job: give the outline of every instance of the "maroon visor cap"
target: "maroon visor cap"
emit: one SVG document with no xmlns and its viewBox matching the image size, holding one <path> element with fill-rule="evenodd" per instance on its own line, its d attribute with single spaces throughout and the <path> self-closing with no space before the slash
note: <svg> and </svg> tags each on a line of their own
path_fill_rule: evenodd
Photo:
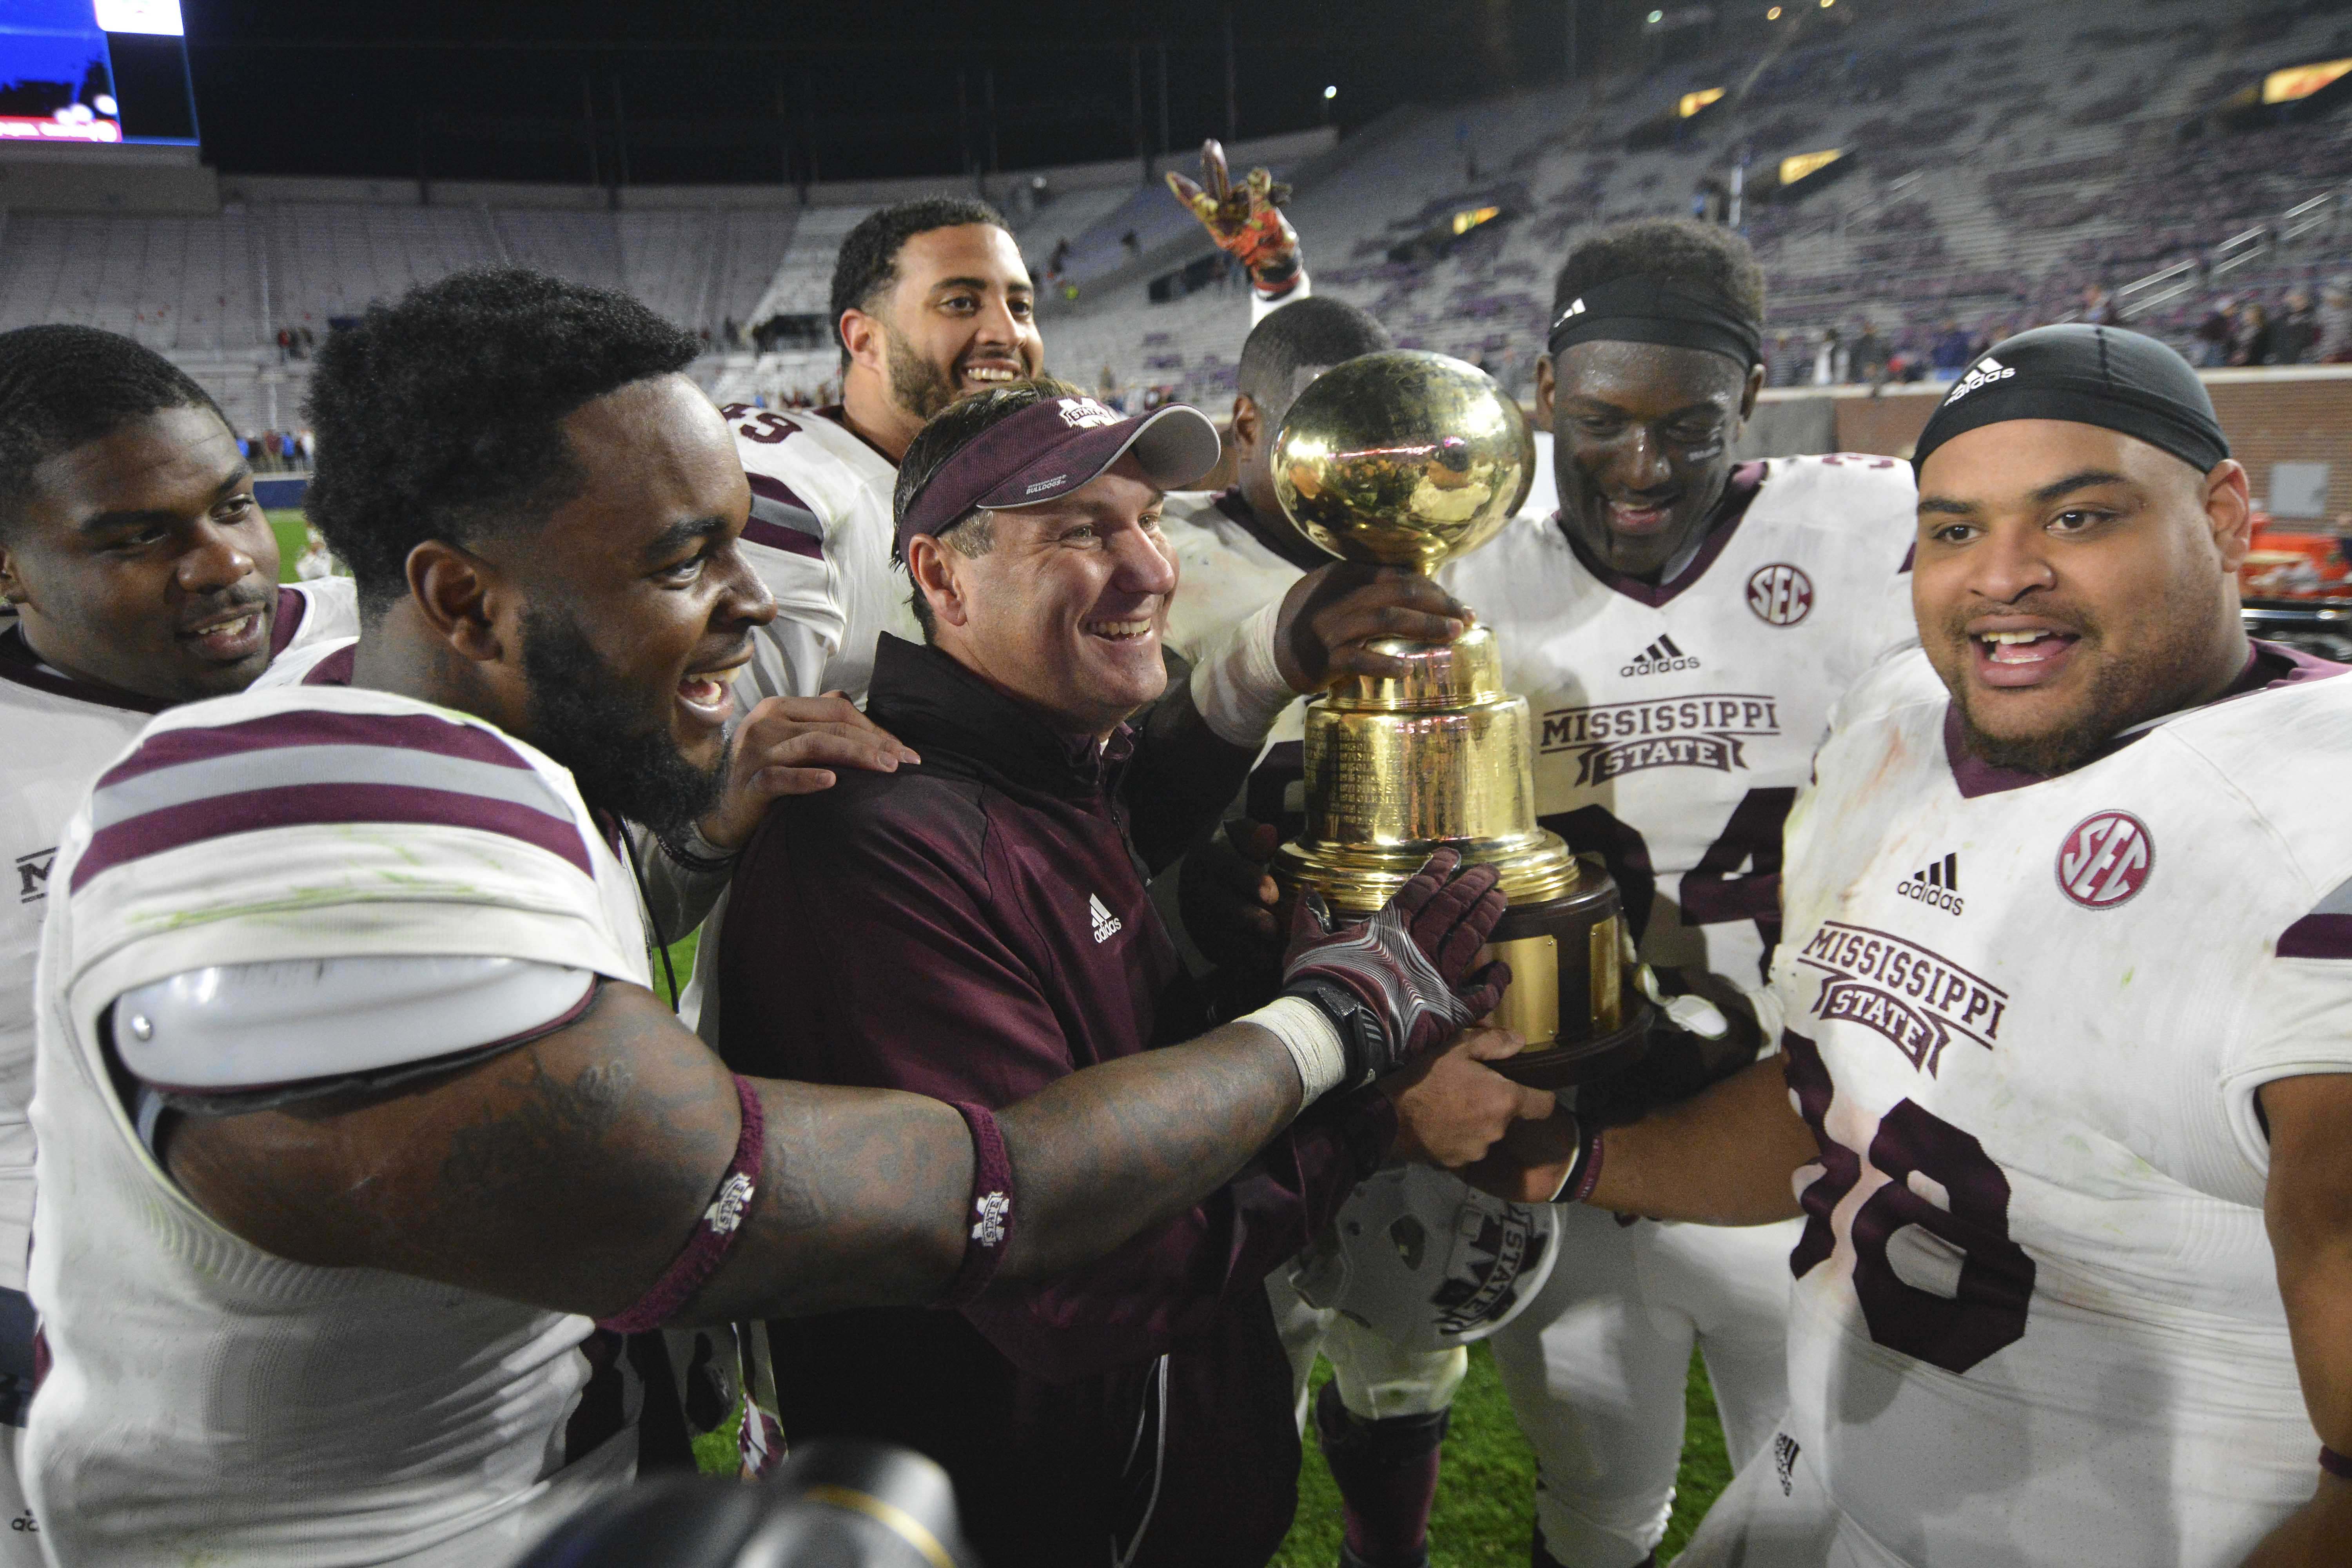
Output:
<svg viewBox="0 0 2352 1568">
<path fill-rule="evenodd" d="M 1188 405 L 1171 405 L 1136 421 L 1088 396 L 1049 398 L 1014 414 L 980 434 L 949 458 L 915 495 L 897 521 L 896 542 L 901 558 L 913 536 L 939 533 L 979 510 L 1012 510 L 1057 500 L 1094 480 L 1131 451 L 1148 482 L 1163 490 L 1181 489 L 1213 469 L 1222 452 L 1216 429 L 1205 415 Z"/>
</svg>

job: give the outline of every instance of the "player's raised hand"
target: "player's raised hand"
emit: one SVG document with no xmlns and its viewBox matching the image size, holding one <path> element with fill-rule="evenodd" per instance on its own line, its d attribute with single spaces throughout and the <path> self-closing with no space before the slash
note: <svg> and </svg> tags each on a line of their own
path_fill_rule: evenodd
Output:
<svg viewBox="0 0 2352 1568">
<path fill-rule="evenodd" d="M 1280 211 L 1289 188 L 1276 185 L 1266 169 L 1253 169 L 1238 187 L 1232 183 L 1222 145 L 1213 138 L 1202 144 L 1201 184 L 1171 171 L 1165 175 L 1171 190 L 1203 225 L 1216 245 L 1239 259 L 1262 289 L 1276 288 L 1297 275 L 1299 263 L 1297 234 Z"/>
<path fill-rule="evenodd" d="M 1286 593 L 1277 621 L 1276 642 L 1276 665 L 1293 689 L 1305 696 L 1321 690 L 1340 676 L 1396 677 L 1407 671 L 1403 661 L 1366 646 L 1372 640 L 1390 637 L 1424 642 L 1448 642 L 1461 636 L 1474 621 L 1473 613 L 1431 578 L 1402 567 L 1383 567 L 1351 562 L 1334 562 L 1307 574 Z"/>
<path fill-rule="evenodd" d="M 754 706 L 736 730 L 729 760 L 729 773 L 719 804 L 700 821 L 702 836 L 714 846 L 732 850 L 748 842 L 770 804 L 780 796 L 813 794 L 833 786 L 842 767 L 891 773 L 902 763 L 920 763 L 919 756 L 864 715 L 840 690 L 814 698 L 771 697 Z"/>
</svg>

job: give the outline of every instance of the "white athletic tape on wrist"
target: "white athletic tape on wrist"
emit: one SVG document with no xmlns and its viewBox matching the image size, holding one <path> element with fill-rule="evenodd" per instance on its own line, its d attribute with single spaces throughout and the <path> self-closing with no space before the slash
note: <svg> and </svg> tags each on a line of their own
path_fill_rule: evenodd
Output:
<svg viewBox="0 0 2352 1568">
<path fill-rule="evenodd" d="M 1281 673 L 1274 647 L 1281 608 L 1277 600 L 1241 623 L 1209 650 L 1192 673 L 1191 690 L 1195 706 L 1213 732 L 1231 744 L 1252 747 L 1261 743 L 1278 716 L 1297 697 Z"/>
<path fill-rule="evenodd" d="M 1339 1030 L 1323 1009 L 1299 996 L 1282 996 L 1236 1021 L 1257 1026 L 1275 1035 L 1290 1053 L 1303 1087 L 1302 1108 L 1343 1083 L 1347 1076 L 1347 1056 Z"/>
</svg>

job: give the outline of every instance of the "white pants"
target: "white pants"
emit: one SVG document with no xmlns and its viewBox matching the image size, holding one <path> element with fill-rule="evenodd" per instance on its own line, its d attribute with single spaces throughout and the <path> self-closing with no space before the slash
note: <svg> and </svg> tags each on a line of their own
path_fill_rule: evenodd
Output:
<svg viewBox="0 0 2352 1568">
<path fill-rule="evenodd" d="M 1906 1563 L 1843 1517 L 1829 1500 L 1794 1440 L 1777 1431 L 1761 1448 L 1750 1455 L 1675 1562 L 1676 1568 L 1911 1568 Z"/>
<path fill-rule="evenodd" d="M 26 1500 L 16 1468 L 23 1431 L 18 1427 L 0 1426 L 0 1568 L 44 1568 L 45 1562 L 35 1516 Z"/>
<path fill-rule="evenodd" d="M 1643 1220 L 1622 1226 L 1612 1214 L 1580 1205 L 1562 1205 L 1559 1260 L 1538 1299 L 1490 1342 L 1515 1414 L 1538 1460 L 1537 1515 L 1549 1553 L 1565 1568 L 1629 1568 L 1656 1549 L 1670 1516 L 1684 1437 L 1687 1368 L 1695 1343 L 1706 1360 L 1733 1462 L 1741 1466 L 1769 1439 L 1787 1405 L 1785 1350 L 1790 1277 L 1787 1261 L 1801 1221 L 1732 1229 Z"/>
<path fill-rule="evenodd" d="M 1289 1284 L 1286 1268 L 1268 1275 L 1266 1286 L 1276 1324 L 1291 1364 L 1296 1417 L 1303 1433 L 1308 1411 L 1308 1376 L 1318 1352 L 1331 1361 L 1344 1407 L 1362 1420 L 1433 1414 L 1449 1406 L 1467 1368 L 1467 1352 L 1460 1347 L 1427 1353 L 1403 1351 L 1335 1311 L 1317 1308 L 1305 1301 Z"/>
</svg>

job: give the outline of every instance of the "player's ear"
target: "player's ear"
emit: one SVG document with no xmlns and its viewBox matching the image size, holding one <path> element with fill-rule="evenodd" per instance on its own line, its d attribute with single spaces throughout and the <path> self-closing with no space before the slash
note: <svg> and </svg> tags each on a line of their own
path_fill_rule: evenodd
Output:
<svg viewBox="0 0 2352 1568">
<path fill-rule="evenodd" d="M 0 601 L 13 606 L 27 602 L 29 595 L 19 576 L 16 555 L 5 545 L 0 545 Z"/>
<path fill-rule="evenodd" d="M 1549 430 L 1552 425 L 1555 391 L 1555 372 L 1550 355 L 1545 354 L 1538 358 L 1536 364 L 1536 425 Z"/>
<path fill-rule="evenodd" d="M 887 374 L 880 321 L 862 310 L 852 309 L 844 311 L 838 322 L 838 329 L 844 346 L 854 363 L 877 374 Z"/>
<path fill-rule="evenodd" d="M 1232 443 L 1237 458 L 1244 460 L 1255 450 L 1264 434 L 1260 412 L 1253 400 L 1246 395 L 1237 395 L 1234 400 L 1230 427 Z"/>
<path fill-rule="evenodd" d="M 2242 464 L 2234 459 L 2224 459 L 2204 478 L 2205 511 L 2224 571 L 2234 574 L 2242 564 L 2251 548 L 2252 520 L 2248 477 Z"/>
<path fill-rule="evenodd" d="M 906 563 L 917 591 L 924 595 L 938 623 L 961 627 L 970 621 L 970 608 L 964 586 L 959 580 L 958 567 L 962 558 L 957 552 L 943 546 L 936 537 L 926 534 L 914 536 L 907 544 Z"/>
<path fill-rule="evenodd" d="M 1751 419 L 1766 378 L 1765 365 L 1759 363 L 1751 367 L 1747 376 L 1739 410 L 1739 421 L 1743 426 Z"/>
<path fill-rule="evenodd" d="M 475 663 L 497 663 L 503 652 L 492 596 L 496 583 L 495 569 L 467 551 L 444 541 L 429 539 L 414 547 L 404 563 L 410 595 L 426 622 L 459 656 Z"/>
</svg>

